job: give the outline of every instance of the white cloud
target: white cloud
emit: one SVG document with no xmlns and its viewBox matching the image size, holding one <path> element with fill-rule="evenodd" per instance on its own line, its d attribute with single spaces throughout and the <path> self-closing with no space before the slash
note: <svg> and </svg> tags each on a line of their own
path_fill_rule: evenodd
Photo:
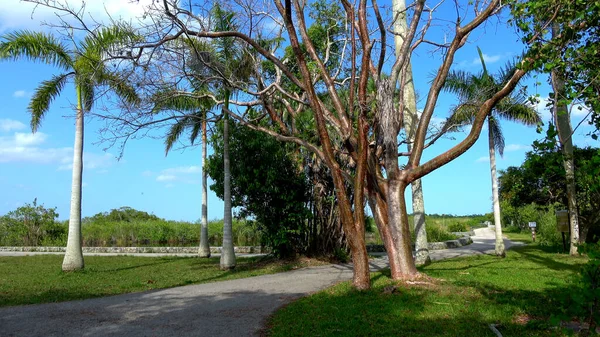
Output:
<svg viewBox="0 0 600 337">
<path fill-rule="evenodd" d="M 541 116 L 543 121 L 546 122 L 553 120 L 551 101 L 550 97 L 536 97 L 536 103 L 532 105 Z M 582 104 L 577 103 L 569 107 L 571 115 L 571 123 L 579 123 L 583 118 L 587 116 L 590 111 L 590 108 Z"/>
<path fill-rule="evenodd" d="M 505 152 L 524 151 L 528 151 L 532 149 L 533 148 L 529 145 L 515 144 L 509 144 L 505 146 L 504 150 Z"/>
<path fill-rule="evenodd" d="M 18 29 L 27 29 L 40 30 L 42 22 L 57 23 L 57 17 L 56 10 L 41 5 L 36 7 L 35 4 L 24 2 L 17 0 L 2 0 L 0 3 L 0 32 Z M 152 0 L 126 1 L 128 0 L 106 0 L 100 1 L 85 1 L 85 19 L 90 22 L 93 20 L 96 22 L 109 22 L 110 18 L 117 19 L 132 20 L 142 17 L 148 6 L 152 4 Z M 55 2 L 57 6 L 66 4 L 77 12 L 81 7 L 82 0 L 60 0 Z M 63 19 L 73 21 L 68 16 Z"/>
<path fill-rule="evenodd" d="M 502 59 L 505 55 L 498 54 L 496 55 L 490 55 L 483 53 L 483 58 L 486 65 L 491 64 L 497 62 Z M 479 56 L 475 58 L 474 58 L 471 63 L 473 65 L 481 65 L 481 60 Z"/>
<path fill-rule="evenodd" d="M 13 97 L 17 98 L 21 98 L 25 97 L 29 95 L 25 90 L 18 90 L 13 93 Z"/>
<path fill-rule="evenodd" d="M 476 163 L 480 163 L 487 162 L 485 163 L 489 162 L 489 157 L 487 156 L 483 156 L 475 160 Z"/>
<path fill-rule="evenodd" d="M 156 181 L 161 182 L 169 182 L 169 185 L 174 185 L 171 183 L 177 182 L 181 182 L 189 184 L 196 184 L 200 183 L 198 178 L 201 172 L 201 166 L 182 166 L 180 167 L 168 168 L 161 171 L 156 177 Z M 141 175 L 148 176 L 153 176 L 154 174 L 150 171 L 144 171 Z"/>
<path fill-rule="evenodd" d="M 53 148 L 43 146 L 49 137 L 47 134 L 40 132 L 33 134 L 16 132 L 11 136 L 0 136 L 0 163 L 15 163 L 13 162 L 40 164 L 58 164 L 58 170 L 68 170 L 72 168 L 73 151 L 72 147 Z M 106 153 L 100 154 L 84 152 L 84 168 L 90 170 L 109 167 L 116 161 L 113 155 Z"/>
<path fill-rule="evenodd" d="M 4 132 L 9 132 L 15 130 L 21 130 L 27 127 L 26 126 L 26 125 L 18 121 L 9 119 L 0 119 L 0 130 Z"/>
<path fill-rule="evenodd" d="M 18 132 L 14 134 L 14 142 L 16 147 L 26 147 L 41 144 L 45 142 L 47 138 L 46 134 L 41 132 L 33 133 L 22 133 Z"/>
<path fill-rule="evenodd" d="M 162 174 L 157 176 L 156 180 L 160 182 L 167 181 L 174 181 L 178 178 L 177 177 L 173 175 L 163 174 Z"/>
<path fill-rule="evenodd" d="M 169 168 L 162 171 L 162 173 L 179 174 L 201 173 L 201 167 L 197 166 L 185 166 L 183 167 Z"/>
</svg>

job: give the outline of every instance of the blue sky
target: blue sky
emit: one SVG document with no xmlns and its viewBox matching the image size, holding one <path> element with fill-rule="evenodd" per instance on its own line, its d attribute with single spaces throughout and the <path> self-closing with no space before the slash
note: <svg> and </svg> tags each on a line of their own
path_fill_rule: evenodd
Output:
<svg viewBox="0 0 600 337">
<path fill-rule="evenodd" d="M 26 62 L 0 62 L 0 69 L 3 80 L 0 84 L 0 208 L 1 215 L 37 198 L 47 207 L 57 207 L 61 219 L 68 219 L 71 179 L 72 146 L 74 137 L 74 123 L 72 108 L 74 98 L 72 85 L 65 88 L 62 96 L 55 101 L 36 135 L 30 132 L 27 105 L 32 93 L 38 84 L 56 72 L 52 67 Z M 99 132 L 103 122 L 88 119 L 85 125 L 83 215 L 88 216 L 122 206 L 128 206 L 147 211 L 168 219 L 195 221 L 200 217 L 201 191 L 200 148 L 172 151 L 166 158 L 162 139 L 149 138 L 129 141 L 122 160 L 117 161 L 118 150 L 99 142 Z M 423 179 L 426 212 L 458 214 L 486 213 L 491 211 L 491 186 L 486 129 L 479 140 L 467 153 Z M 493 23 L 475 32 L 470 42 L 457 54 L 455 67 L 477 73 L 481 67 L 475 46 L 483 49 L 488 67 L 492 72 L 509 59 L 522 51 L 517 37 L 509 28 Z M 48 30 L 39 23 L 54 18 L 51 12 L 39 8 L 31 19 L 31 5 L 14 0 L 2 0 L 0 4 L 0 35 L 16 29 Z M 503 126 L 506 141 L 505 158 L 498 158 L 498 169 L 520 164 L 533 141 L 542 137 L 534 129 L 504 121 Z M 437 58 L 422 50 L 412 58 L 417 91 L 423 97 L 427 94 L 428 84 L 437 63 Z M 97 18 L 103 18 L 104 6 L 115 16 L 131 17 L 140 13 L 140 8 L 121 0 L 112 0 L 92 4 L 87 10 Z M 459 132 L 451 135 L 456 140 L 444 139 L 425 151 L 423 160 L 431 158 L 447 149 L 467 134 Z M 209 196 L 209 219 L 223 218 L 223 203 L 211 192 Z M 450 95 L 442 95 L 436 110 L 436 120 L 442 120 L 455 100 Z M 534 87 L 535 78 L 528 79 L 529 91 L 546 97 L 549 91 L 546 78 L 542 74 L 537 80 L 543 85 Z M 584 135 L 591 129 L 584 123 L 574 135 L 576 144 L 598 146 L 596 142 Z M 583 118 L 580 112 L 572 116 L 574 126 Z M 546 119 L 549 115 L 541 109 Z"/>
</svg>

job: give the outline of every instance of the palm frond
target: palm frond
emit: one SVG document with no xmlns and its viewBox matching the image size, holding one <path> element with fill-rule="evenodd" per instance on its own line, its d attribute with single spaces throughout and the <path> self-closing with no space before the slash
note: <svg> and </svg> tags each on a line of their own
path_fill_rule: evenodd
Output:
<svg viewBox="0 0 600 337">
<path fill-rule="evenodd" d="M 167 155 L 174 145 L 178 140 L 182 134 L 189 122 L 188 117 L 184 117 L 184 118 L 177 121 L 177 123 L 173 124 L 167 133 L 165 140 L 165 155 Z"/>
<path fill-rule="evenodd" d="M 22 30 L 3 35 L 0 39 L 0 60 L 5 59 L 18 60 L 23 58 L 56 66 L 64 70 L 68 71 L 73 68 L 73 60 L 69 53 L 67 47 L 51 35 L 43 33 Z"/>
<path fill-rule="evenodd" d="M 126 77 L 116 73 L 102 71 L 97 73 L 97 78 L 98 84 L 106 85 L 109 88 L 120 98 L 124 100 L 126 103 L 133 104 L 138 104 L 141 100 L 137 92 L 133 86 L 124 78 Z"/>
<path fill-rule="evenodd" d="M 505 146 L 505 141 L 500 124 L 498 120 L 492 116 L 488 116 L 488 126 L 489 130 L 488 131 L 491 135 L 494 142 L 494 145 L 501 157 L 503 157 L 503 153 Z"/>
<path fill-rule="evenodd" d="M 132 44 L 141 40 L 140 36 L 136 34 L 135 30 L 129 26 L 124 24 L 119 24 L 106 27 L 102 27 L 99 31 L 87 35 L 81 43 L 79 47 L 81 53 L 80 57 L 88 60 L 93 67 L 94 62 L 100 62 L 106 59 L 109 54 L 116 55 L 122 54 L 126 49 L 131 48 Z"/>
<path fill-rule="evenodd" d="M 497 115 L 507 120 L 528 125 L 535 125 L 541 122 L 541 117 L 537 111 L 527 103 L 527 99 L 520 99 L 510 96 L 509 96 L 497 103 L 495 110 Z"/>
<path fill-rule="evenodd" d="M 196 111 L 203 107 L 204 101 L 192 96 L 193 95 L 183 94 L 175 90 L 164 90 L 166 91 L 161 91 L 155 94 L 151 99 L 154 103 L 154 107 L 152 110 L 153 113 L 157 113 L 160 111 L 168 110 L 185 111 Z"/>
<path fill-rule="evenodd" d="M 454 132 L 459 130 L 464 126 L 472 124 L 475 115 L 478 109 L 478 105 L 471 104 L 467 102 L 458 105 L 452 108 L 452 113 L 447 119 L 445 123 L 442 128 L 443 131 L 448 132 Z"/>
<path fill-rule="evenodd" d="M 203 120 L 206 116 L 206 112 L 201 112 L 195 115 L 200 118 L 197 118 L 192 125 L 192 129 L 190 135 L 190 143 L 192 146 L 195 142 L 202 129 Z"/>
<path fill-rule="evenodd" d="M 474 76 L 464 71 L 451 71 L 448 75 L 444 84 L 443 89 L 444 91 L 458 95 L 460 99 L 465 98 L 469 98 L 473 96 L 473 82 Z"/>
<path fill-rule="evenodd" d="M 483 71 L 482 77 L 484 78 L 489 76 L 489 74 L 487 70 L 487 66 L 486 66 L 484 57 L 483 53 L 479 47 L 477 47 L 478 54 L 480 59 L 483 70 Z"/>
<path fill-rule="evenodd" d="M 51 103 L 60 93 L 64 87 L 68 79 L 74 73 L 67 73 L 51 77 L 52 79 L 42 82 L 35 91 L 29 104 L 28 109 L 31 114 L 31 127 L 33 132 L 36 132 L 45 114 L 49 109 Z"/>
</svg>

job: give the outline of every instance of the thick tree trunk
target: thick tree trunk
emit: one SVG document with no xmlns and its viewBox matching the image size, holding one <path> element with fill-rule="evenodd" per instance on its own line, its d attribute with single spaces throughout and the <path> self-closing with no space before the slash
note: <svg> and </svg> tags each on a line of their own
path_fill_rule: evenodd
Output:
<svg viewBox="0 0 600 337">
<path fill-rule="evenodd" d="M 201 220 L 200 243 L 199 249 L 198 253 L 199 257 L 205 257 L 207 258 L 211 256 L 210 248 L 208 240 L 208 231 L 207 208 L 207 172 L 206 168 L 207 146 L 207 142 L 206 115 L 205 111 L 203 115 L 202 126 L 202 211 Z"/>
<path fill-rule="evenodd" d="M 62 267 L 62 271 L 72 271 L 79 270 L 84 268 L 84 261 L 82 251 L 81 214 L 82 190 L 83 154 L 84 124 L 84 116 L 81 93 L 81 89 L 77 87 L 77 97 L 78 101 L 74 147 L 72 175 L 72 185 L 70 207 L 70 214 L 66 252 L 63 260 Z"/>
<path fill-rule="evenodd" d="M 401 266 L 399 257 L 400 255 L 390 233 L 390 229 L 387 223 L 388 216 L 387 205 L 385 201 L 375 193 L 369 192 L 368 202 L 374 217 L 375 222 L 387 253 L 390 268 L 392 275 L 397 275 L 401 274 Z"/>
<path fill-rule="evenodd" d="M 417 265 L 422 265 L 430 262 L 425 220 L 424 201 L 423 196 L 421 179 L 411 182 L 412 200 L 414 219 L 414 227 L 416 239 L 415 247 L 416 249 L 416 257 L 415 261 Z M 414 143 L 418 117 L 416 103 L 416 97 L 412 73 L 412 68 L 409 61 L 405 74 L 405 80 L 401 88 L 403 89 L 404 113 L 403 111 L 405 133 L 406 133 L 408 151 L 412 151 L 412 143 Z M 399 53 L 404 40 L 403 36 L 407 33 L 407 22 L 405 13 L 406 9 L 406 5 L 405 0 L 393 0 L 393 11 L 397 16 L 394 25 L 395 37 L 394 35 L 396 53 Z"/>
<path fill-rule="evenodd" d="M 394 248 L 397 253 L 397 265 L 396 270 L 391 273 L 392 279 L 398 280 L 413 279 L 419 276 L 413 256 L 410 234 L 408 217 L 404 193 L 407 186 L 404 182 L 397 180 L 390 180 L 388 183 L 388 224 L 391 237 L 394 244 Z"/>
<path fill-rule="evenodd" d="M 570 255 L 578 255 L 577 246 L 580 242 L 579 223 L 576 194 L 575 173 L 572 138 L 572 129 L 567 104 L 560 101 L 564 99 L 565 89 L 564 78 L 556 71 L 552 71 L 551 75 L 554 94 L 554 117 L 563 156 L 563 165 L 565 170 L 570 228 Z M 560 33 L 558 24 L 553 24 L 552 29 L 552 35 L 555 36 Z"/>
<path fill-rule="evenodd" d="M 495 229 L 495 254 L 498 256 L 505 257 L 505 248 L 503 240 L 501 222 L 501 217 L 499 200 L 498 187 L 498 182 L 496 174 L 495 145 L 489 118 L 488 116 L 489 151 L 490 163 L 492 186 L 493 209 Z"/>
<path fill-rule="evenodd" d="M 224 128 L 223 135 L 224 139 L 223 143 L 224 151 L 224 211 L 223 240 L 220 261 L 220 267 L 222 270 L 233 269 L 236 265 L 236 259 L 234 249 L 232 234 L 232 218 L 231 195 L 231 178 L 229 152 L 229 117 L 227 112 L 229 95 L 227 93 L 224 111 L 223 109 L 224 119 L 223 117 Z"/>
</svg>

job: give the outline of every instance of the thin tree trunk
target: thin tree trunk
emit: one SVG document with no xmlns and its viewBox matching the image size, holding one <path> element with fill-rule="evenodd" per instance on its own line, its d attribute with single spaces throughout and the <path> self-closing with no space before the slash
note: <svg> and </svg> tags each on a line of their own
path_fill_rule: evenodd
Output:
<svg viewBox="0 0 600 337">
<path fill-rule="evenodd" d="M 505 248 L 503 240 L 501 222 L 501 217 L 499 200 L 498 187 L 498 182 L 496 174 L 495 146 L 490 119 L 488 116 L 488 123 L 489 147 L 490 167 L 491 171 L 492 189 L 493 205 L 493 209 L 495 228 L 495 254 L 498 256 L 505 257 Z"/>
<path fill-rule="evenodd" d="M 556 71 L 552 71 L 551 75 L 554 94 L 554 117 L 563 156 L 563 165 L 565 170 L 570 229 L 570 255 L 578 255 L 577 246 L 580 242 L 579 224 L 576 193 L 575 172 L 572 137 L 572 129 L 567 104 L 560 101 L 564 99 L 565 87 L 564 78 Z M 553 37 L 558 35 L 560 27 L 555 23 L 552 27 L 552 33 Z"/>
<path fill-rule="evenodd" d="M 229 116 L 227 111 L 229 103 L 229 94 L 226 93 L 225 109 L 223 109 L 224 118 L 223 119 L 224 126 L 223 135 L 224 139 L 223 143 L 224 151 L 224 212 L 223 239 L 220 262 L 220 268 L 224 270 L 233 269 L 236 265 L 236 260 L 232 237 L 232 218 L 231 195 L 231 177 L 229 157 Z"/>
<path fill-rule="evenodd" d="M 79 270 L 84 268 L 84 261 L 82 251 L 81 216 L 82 186 L 83 158 L 84 119 L 81 93 L 81 89 L 77 86 L 77 97 L 78 103 L 77 110 L 73 160 L 72 177 L 72 185 L 70 207 L 70 216 L 66 252 L 63 260 L 62 267 L 62 271 L 72 271 Z"/>
<path fill-rule="evenodd" d="M 201 227 L 199 253 L 198 251 L 199 257 L 204 257 L 209 258 L 211 255 L 208 238 L 208 231 L 207 208 L 207 172 L 206 168 L 207 146 L 206 112 L 203 113 L 202 128 L 202 204 Z"/>
</svg>

